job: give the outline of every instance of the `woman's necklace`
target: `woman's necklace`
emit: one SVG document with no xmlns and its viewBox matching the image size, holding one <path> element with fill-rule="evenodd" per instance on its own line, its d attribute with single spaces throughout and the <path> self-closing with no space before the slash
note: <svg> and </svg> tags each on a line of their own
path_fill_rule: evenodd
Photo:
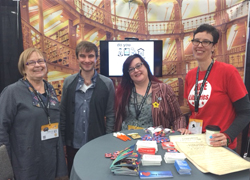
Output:
<svg viewBox="0 0 250 180">
<path fill-rule="evenodd" d="M 151 81 L 149 81 L 145 95 L 143 97 L 141 102 L 139 106 L 138 105 L 137 98 L 137 94 L 134 86 L 134 89 L 133 87 L 134 100 L 136 115 L 136 119 L 138 120 L 140 114 L 143 106 L 148 95 L 151 85 Z"/>
</svg>

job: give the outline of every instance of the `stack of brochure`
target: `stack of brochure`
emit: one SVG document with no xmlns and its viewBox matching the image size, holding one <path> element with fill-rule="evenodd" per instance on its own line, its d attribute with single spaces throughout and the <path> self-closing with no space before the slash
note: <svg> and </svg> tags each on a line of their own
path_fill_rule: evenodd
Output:
<svg viewBox="0 0 250 180">
<path fill-rule="evenodd" d="M 140 155 L 146 154 L 150 154 L 154 155 L 155 153 L 155 148 L 138 148 L 138 153 L 142 154 Z"/>
<path fill-rule="evenodd" d="M 190 175 L 191 173 L 191 169 L 185 160 L 175 160 L 175 161 L 174 165 L 177 171 L 180 175 Z"/>
<path fill-rule="evenodd" d="M 167 150 L 167 152 L 178 152 L 176 148 L 175 147 L 173 142 L 162 142 L 162 144 L 161 144 L 163 149 Z"/>
<path fill-rule="evenodd" d="M 110 167 L 111 171 L 112 172 L 117 175 L 125 175 L 138 176 L 139 172 L 139 165 L 141 160 L 141 156 L 135 149 L 135 145 L 131 145 L 133 146 L 128 147 L 120 152 L 119 154 L 113 162 Z"/>
<path fill-rule="evenodd" d="M 138 140 L 136 144 L 137 148 L 136 147 L 137 152 L 139 148 L 155 148 L 155 152 L 159 151 L 158 150 L 157 142 L 155 141 L 146 141 Z"/>
<path fill-rule="evenodd" d="M 184 153 L 172 152 L 166 152 L 164 156 L 164 159 L 166 163 L 175 163 L 175 160 L 185 160 L 186 157 Z"/>
<path fill-rule="evenodd" d="M 160 166 L 161 164 L 162 159 L 161 155 L 150 155 L 146 154 L 142 156 L 142 160 L 141 161 L 143 166 Z"/>
<path fill-rule="evenodd" d="M 161 144 L 163 149 L 167 150 L 168 149 L 175 149 L 174 143 L 172 142 L 162 142 Z"/>
</svg>

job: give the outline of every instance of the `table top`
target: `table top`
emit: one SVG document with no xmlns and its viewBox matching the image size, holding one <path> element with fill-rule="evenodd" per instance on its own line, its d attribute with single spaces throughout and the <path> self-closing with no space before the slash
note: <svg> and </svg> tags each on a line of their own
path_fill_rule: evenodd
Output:
<svg viewBox="0 0 250 180">
<path fill-rule="evenodd" d="M 131 141 L 123 141 L 113 136 L 112 133 L 97 138 L 89 142 L 79 149 L 75 157 L 71 173 L 70 180 L 84 180 L 82 179 L 91 180 L 118 180 L 133 180 L 140 179 L 139 176 L 134 176 L 114 175 L 109 168 L 113 161 L 109 158 L 105 158 L 105 153 L 113 153 L 116 151 L 120 151 L 136 143 L 137 140 L 133 140 L 131 137 Z M 201 173 L 187 158 L 186 160 L 192 170 L 190 175 L 179 175 L 176 170 L 173 164 L 169 164 L 165 163 L 164 159 L 164 155 L 167 150 L 163 150 L 160 144 L 158 144 L 158 151 L 156 154 L 162 155 L 162 161 L 161 166 L 143 166 L 140 164 L 139 170 L 146 171 L 171 171 L 174 177 L 170 179 L 181 180 L 229 180 L 249 180 L 250 175 L 250 171 L 246 170 L 238 172 L 220 176 L 209 173 Z M 145 135 L 144 130 L 132 130 L 128 131 L 121 131 L 126 134 L 134 132 L 138 132 L 141 136 Z"/>
</svg>

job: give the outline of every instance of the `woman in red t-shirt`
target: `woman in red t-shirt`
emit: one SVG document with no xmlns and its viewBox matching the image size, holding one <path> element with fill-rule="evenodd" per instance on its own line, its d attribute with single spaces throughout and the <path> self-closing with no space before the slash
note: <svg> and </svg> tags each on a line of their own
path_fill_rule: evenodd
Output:
<svg viewBox="0 0 250 180">
<path fill-rule="evenodd" d="M 237 135 L 246 127 L 250 120 L 250 106 L 248 93 L 240 75 L 235 67 L 220 61 L 224 61 L 223 59 L 216 61 L 212 58 L 216 45 L 219 39 L 219 31 L 214 27 L 207 24 L 203 24 L 194 31 L 192 42 L 193 46 L 192 48 L 194 57 L 198 61 L 198 66 L 187 73 L 185 80 L 185 89 L 184 96 L 187 100 L 191 113 L 190 119 L 200 120 L 203 124 L 201 130 L 204 134 L 206 125 L 214 125 L 219 126 L 221 130 L 219 134 L 214 134 L 211 139 L 211 145 L 216 147 L 223 146 L 228 146 L 232 149 L 237 148 Z"/>
</svg>

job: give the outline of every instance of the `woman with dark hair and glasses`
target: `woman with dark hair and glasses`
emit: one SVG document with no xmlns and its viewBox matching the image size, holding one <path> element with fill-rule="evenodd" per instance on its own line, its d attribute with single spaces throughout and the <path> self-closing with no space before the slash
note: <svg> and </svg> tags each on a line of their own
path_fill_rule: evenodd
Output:
<svg viewBox="0 0 250 180">
<path fill-rule="evenodd" d="M 185 118 L 182 114 L 176 97 L 170 86 L 160 81 L 155 77 L 151 73 L 148 63 L 138 54 L 133 55 L 128 57 L 123 65 L 123 74 L 121 83 L 117 89 L 116 93 L 116 97 L 115 104 L 116 114 L 115 131 L 146 128 L 161 125 L 165 128 L 169 128 L 171 127 L 175 130 L 182 128 L 183 135 L 190 132 L 186 128 L 186 122 Z"/>
<path fill-rule="evenodd" d="M 44 79 L 47 73 L 47 64 L 41 51 L 34 48 L 27 48 L 20 56 L 18 64 L 19 71 L 23 76 L 23 78 L 5 88 L 2 92 L 0 96 L 0 145 L 6 145 L 10 158 L 16 180 L 55 180 L 56 177 L 60 177 L 67 176 L 66 164 L 61 137 L 59 131 L 59 120 L 60 118 L 59 103 L 53 86 L 46 81 Z"/>
<path fill-rule="evenodd" d="M 206 125 L 212 125 L 219 126 L 221 133 L 215 134 L 210 138 L 211 145 L 216 147 L 221 146 L 228 146 L 232 149 L 235 149 L 237 145 L 237 136 L 250 121 L 250 105 L 247 91 L 240 75 L 235 67 L 226 63 L 214 60 L 213 57 L 214 50 L 219 38 L 219 31 L 214 27 L 207 24 L 203 24 L 194 31 L 192 43 L 193 45 L 193 54 L 198 63 L 198 67 L 191 70 L 187 73 L 185 80 L 185 88 L 184 97 L 187 99 L 191 113 L 189 123 L 199 120 L 203 124 L 202 128 L 202 132 L 206 132 Z"/>
</svg>

